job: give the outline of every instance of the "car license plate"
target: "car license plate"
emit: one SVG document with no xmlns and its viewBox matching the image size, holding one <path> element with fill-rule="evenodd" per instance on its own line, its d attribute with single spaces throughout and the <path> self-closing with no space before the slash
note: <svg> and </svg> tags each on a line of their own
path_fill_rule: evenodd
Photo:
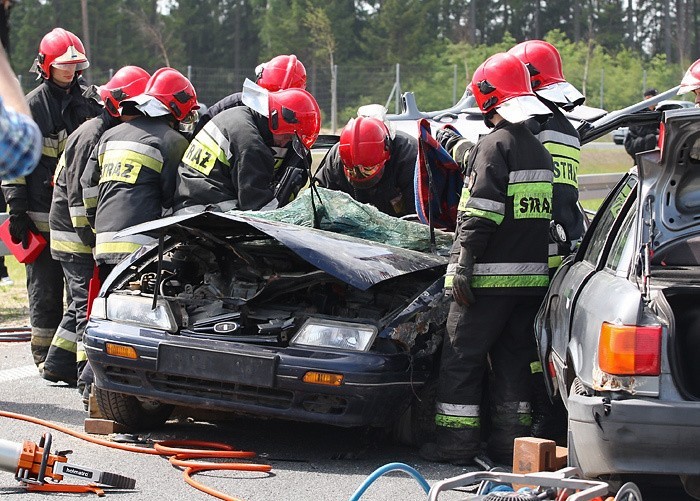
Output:
<svg viewBox="0 0 700 501">
<path fill-rule="evenodd" d="M 218 351 L 168 344 L 160 344 L 158 352 L 158 360 L 157 367 L 159 372 L 174 375 L 266 387 L 273 387 L 275 372 L 279 357 L 275 355 L 259 354 L 243 354 L 234 352 Z"/>
</svg>

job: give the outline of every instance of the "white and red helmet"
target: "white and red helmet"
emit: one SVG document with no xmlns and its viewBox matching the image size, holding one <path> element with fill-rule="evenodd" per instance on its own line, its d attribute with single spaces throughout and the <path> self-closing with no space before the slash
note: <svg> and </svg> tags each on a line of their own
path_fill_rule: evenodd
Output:
<svg viewBox="0 0 700 501">
<path fill-rule="evenodd" d="M 274 135 L 296 134 L 306 148 L 310 149 L 317 139 L 321 126 L 321 113 L 317 102 L 313 96 L 304 89 L 294 88 L 271 92 L 246 78 L 243 86 L 242 101 L 246 106 L 267 117 L 270 130 Z"/>
<path fill-rule="evenodd" d="M 108 82 L 97 89 L 104 106 L 110 115 L 116 117 L 120 116 L 119 109 L 122 101 L 143 93 L 151 75 L 143 69 L 137 66 L 125 66 L 118 70 Z"/>
<path fill-rule="evenodd" d="M 683 77 L 677 94 L 683 94 L 694 91 L 700 87 L 700 59 L 698 59 L 690 66 Z"/>
<path fill-rule="evenodd" d="M 57 67 L 74 65 L 77 72 L 81 71 L 89 67 L 89 62 L 82 42 L 75 34 L 62 28 L 54 28 L 51 32 L 47 33 L 42 39 L 40 43 L 38 55 L 30 71 L 36 71 L 43 79 L 50 79 L 50 69 L 52 66 Z"/>
<path fill-rule="evenodd" d="M 506 53 L 499 53 L 490 57 L 478 67 L 474 73 L 470 86 L 472 92 L 482 113 L 486 115 L 493 111 L 495 111 L 510 123 L 519 123 L 538 115 L 551 115 L 551 111 L 539 100 L 532 90 L 529 73 L 524 64 L 514 55 Z"/>
<path fill-rule="evenodd" d="M 292 88 L 306 89 L 306 71 L 304 65 L 299 61 L 295 55 L 280 55 L 273 58 L 269 61 L 261 64 L 256 67 L 256 83 L 262 87 L 272 92 Z"/>
<path fill-rule="evenodd" d="M 556 104 L 564 109 L 569 110 L 583 103 L 586 99 L 574 86 L 567 82 L 563 74 L 561 57 L 557 49 L 551 44 L 542 40 L 529 40 L 512 47 L 508 52 L 522 61 L 529 71 L 533 91 L 541 97 Z"/>
<path fill-rule="evenodd" d="M 356 118 L 351 118 L 341 133 L 339 140 L 339 155 L 343 165 L 344 173 L 350 184 L 357 188 L 369 188 L 377 184 L 383 174 L 385 164 L 389 160 L 391 143 L 389 131 L 384 122 L 377 118 L 360 116 Z"/>
</svg>

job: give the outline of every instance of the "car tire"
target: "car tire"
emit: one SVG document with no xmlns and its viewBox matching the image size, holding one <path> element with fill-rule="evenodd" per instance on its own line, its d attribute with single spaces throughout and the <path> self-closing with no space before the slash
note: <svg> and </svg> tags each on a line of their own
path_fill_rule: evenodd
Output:
<svg viewBox="0 0 700 501">
<path fill-rule="evenodd" d="M 436 376 L 428 379 L 418 394 L 413 396 L 411 403 L 394 425 L 390 429 L 390 435 L 393 443 L 414 447 L 419 447 L 426 443 L 435 442 L 435 404 L 437 396 L 438 381 Z"/>
<path fill-rule="evenodd" d="M 101 389 L 97 387 L 94 387 L 95 396 L 99 409 L 105 417 L 130 428 L 147 429 L 159 427 L 165 423 L 172 413 L 174 406 L 153 401 L 142 401 L 133 396 Z"/>
</svg>

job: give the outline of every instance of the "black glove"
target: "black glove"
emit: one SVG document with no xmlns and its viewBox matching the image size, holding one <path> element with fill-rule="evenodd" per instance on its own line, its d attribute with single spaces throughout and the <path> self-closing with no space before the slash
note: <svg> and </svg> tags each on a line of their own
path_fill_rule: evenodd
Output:
<svg viewBox="0 0 700 501">
<path fill-rule="evenodd" d="M 644 140 L 644 149 L 640 151 L 645 151 L 652 150 L 656 148 L 658 142 L 658 138 L 657 134 L 649 134 L 645 135 Z"/>
<path fill-rule="evenodd" d="M 470 283 L 473 272 L 474 260 L 471 248 L 467 247 L 462 247 L 460 254 L 458 265 L 456 269 L 452 287 L 452 293 L 455 300 L 459 305 L 467 307 L 475 302 L 475 297 L 470 287 Z"/>
<path fill-rule="evenodd" d="M 449 153 L 459 140 L 464 139 L 459 133 L 448 127 L 437 130 L 436 135 L 435 134 L 436 139 L 445 150 Z"/>
<path fill-rule="evenodd" d="M 19 212 L 10 215 L 9 231 L 12 241 L 16 244 L 21 243 L 23 248 L 26 249 L 29 247 L 29 232 L 39 233 L 39 231 L 29 216 L 27 212 Z"/>
</svg>

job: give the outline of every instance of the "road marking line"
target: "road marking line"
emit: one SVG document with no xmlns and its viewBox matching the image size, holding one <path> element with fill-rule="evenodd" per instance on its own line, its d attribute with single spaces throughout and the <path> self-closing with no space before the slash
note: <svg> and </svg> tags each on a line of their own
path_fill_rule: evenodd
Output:
<svg viewBox="0 0 700 501">
<path fill-rule="evenodd" d="M 7 382 L 22 379 L 28 376 L 37 375 L 37 369 L 35 365 L 28 365 L 10 369 L 0 370 L 0 382 Z"/>
</svg>

